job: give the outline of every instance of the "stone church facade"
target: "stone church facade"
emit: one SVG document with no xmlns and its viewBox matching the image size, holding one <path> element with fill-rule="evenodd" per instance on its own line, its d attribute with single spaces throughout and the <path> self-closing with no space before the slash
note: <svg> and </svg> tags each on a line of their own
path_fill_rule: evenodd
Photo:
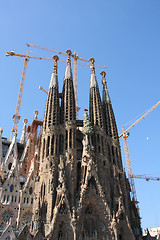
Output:
<svg viewBox="0 0 160 240">
<path fill-rule="evenodd" d="M 68 51 L 68 57 L 64 80 L 62 93 L 59 93 L 57 69 L 57 64 L 58 56 L 54 57 L 54 65 L 49 88 L 44 117 L 41 147 L 39 175 L 36 180 L 35 185 L 35 197 L 33 205 L 33 214 L 31 226 L 31 233 L 34 239 L 50 239 L 65 240 L 69 239 L 78 240 L 98 239 L 107 240 L 116 239 L 118 240 L 123 239 L 128 240 L 141 239 L 141 233 L 139 213 L 134 203 L 130 198 L 130 186 L 122 165 L 121 153 L 116 123 L 113 110 L 106 83 L 105 72 L 102 72 L 103 94 L 103 99 L 101 100 L 98 84 L 96 78 L 94 64 L 94 58 L 90 59 L 91 63 L 90 93 L 89 106 L 89 117 L 87 109 L 85 108 L 84 121 L 76 120 L 76 110 L 70 56 L 72 52 Z"/>
<path fill-rule="evenodd" d="M 121 152 L 116 122 L 110 98 L 107 87 L 104 70 L 101 74 L 103 87 L 102 98 L 101 98 L 96 77 L 93 58 L 90 59 L 91 63 L 90 91 L 89 102 L 89 114 L 87 109 L 84 109 L 84 120 L 77 120 L 71 64 L 71 51 L 68 50 L 67 66 L 66 67 L 62 93 L 59 92 L 57 68 L 58 56 L 54 56 L 54 64 L 49 87 L 43 122 L 37 120 L 37 112 L 35 118 L 26 131 L 26 125 L 24 125 L 21 140 L 18 146 L 15 135 L 2 162 L 2 147 L 0 147 L 1 169 L 7 174 L 0 187 L 0 214 L 6 211 L 13 211 L 15 216 L 7 215 L 8 226 L 0 237 L 0 239 L 9 239 L 29 240 L 33 239 L 38 240 L 136 240 L 142 240 L 142 235 L 140 221 L 139 212 L 134 202 L 130 197 L 130 185 L 122 165 Z M 12 226 L 22 226 L 18 232 L 13 231 Z M 42 131 L 38 137 L 38 127 L 41 127 Z M 3 225 L 4 221 L 0 215 L 0 224 Z M 28 130 L 28 138 L 25 140 L 26 133 Z M 8 235 L 10 230 L 13 235 Z M 12 164 L 9 170 L 10 161 Z M 0 143 L 2 142 L 0 133 Z M 5 165 L 9 168 L 5 170 Z M 22 170 L 27 169 L 25 173 Z"/>
</svg>

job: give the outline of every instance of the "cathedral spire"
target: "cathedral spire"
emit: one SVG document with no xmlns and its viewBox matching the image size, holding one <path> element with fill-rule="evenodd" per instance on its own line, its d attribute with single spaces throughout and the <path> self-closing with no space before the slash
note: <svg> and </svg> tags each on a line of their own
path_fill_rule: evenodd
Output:
<svg viewBox="0 0 160 240">
<path fill-rule="evenodd" d="M 53 58 L 54 60 L 53 72 L 52 73 L 49 87 L 49 91 L 48 93 L 46 105 L 44 119 L 44 125 L 43 130 L 45 130 L 48 128 L 52 128 L 53 125 L 58 125 L 59 123 L 59 117 L 60 113 L 59 106 L 59 100 L 58 83 L 57 66 L 57 62 L 59 58 L 58 57 L 56 54 Z"/>
<path fill-rule="evenodd" d="M 67 50 L 66 52 L 68 55 L 67 60 L 67 64 L 65 72 L 65 76 L 64 79 L 72 79 L 72 75 L 71 64 L 71 58 L 70 60 L 71 57 L 71 53 L 72 55 L 71 50 Z"/>
<path fill-rule="evenodd" d="M 23 120 L 24 124 L 21 137 L 20 139 L 20 143 L 24 144 L 26 139 L 26 125 L 28 121 L 28 119 L 25 119 Z"/>
<path fill-rule="evenodd" d="M 103 128 L 104 123 L 103 122 L 103 114 L 102 109 L 101 98 L 100 96 L 98 84 L 96 79 L 94 63 L 96 61 L 92 58 L 90 59 L 91 65 L 90 69 L 91 69 L 90 87 L 90 118 L 92 125 L 97 125 L 102 128 Z"/>
<path fill-rule="evenodd" d="M 59 59 L 60 58 L 56 55 L 54 56 L 53 57 L 54 61 L 53 70 L 53 74 L 52 72 L 50 83 L 49 88 L 53 87 L 57 88 L 56 87 L 58 88 L 58 81 L 57 70 L 58 66 L 57 68 L 57 62 Z"/>
<path fill-rule="evenodd" d="M 62 114 L 61 119 L 62 117 L 62 122 L 65 121 L 69 121 L 76 120 L 76 114 L 75 103 L 75 99 L 73 83 L 72 73 L 71 66 L 71 54 L 72 54 L 70 50 L 67 50 L 66 53 L 68 54 L 66 70 L 65 71 L 64 81 L 62 95 Z"/>
<path fill-rule="evenodd" d="M 90 65 L 91 73 L 90 84 L 90 88 L 98 86 L 95 73 L 95 69 L 94 65 L 95 61 L 94 58 L 90 58 L 91 66 Z"/>
<path fill-rule="evenodd" d="M 116 122 L 112 106 L 107 87 L 106 78 L 105 79 L 106 74 L 103 70 L 101 73 L 102 77 L 103 91 L 103 106 L 104 112 L 105 124 L 107 135 L 108 135 L 114 138 L 118 138 L 118 134 Z"/>
<path fill-rule="evenodd" d="M 107 88 L 106 77 L 105 79 L 106 74 L 105 71 L 102 71 L 101 74 L 103 78 L 102 77 L 103 91 L 103 102 L 107 103 L 111 102 L 110 101 L 109 93 Z"/>
</svg>

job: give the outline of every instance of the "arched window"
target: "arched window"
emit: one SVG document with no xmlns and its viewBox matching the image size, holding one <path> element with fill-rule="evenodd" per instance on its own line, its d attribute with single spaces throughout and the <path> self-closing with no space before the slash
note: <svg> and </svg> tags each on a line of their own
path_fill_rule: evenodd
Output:
<svg viewBox="0 0 160 240">
<path fill-rule="evenodd" d="M 112 146 L 112 154 L 113 160 L 113 164 L 115 164 L 115 157 L 114 150 L 114 146 Z"/>
<path fill-rule="evenodd" d="M 45 185 L 44 183 L 43 194 L 45 197 Z"/>
<path fill-rule="evenodd" d="M 83 226 L 84 230 L 83 228 L 83 239 L 97 239 L 97 226 L 98 222 L 96 221 L 95 214 L 94 215 L 92 207 L 88 206 L 85 210 L 85 218 Z"/>
<path fill-rule="evenodd" d="M 52 136 L 51 145 L 51 155 L 55 154 L 54 153 L 54 135 Z"/>
<path fill-rule="evenodd" d="M 63 237 L 62 232 L 63 231 L 59 231 L 58 236 L 58 240 L 62 240 Z"/>
<path fill-rule="evenodd" d="M 72 148 L 72 130 L 70 128 L 69 135 L 69 147 Z"/>
<path fill-rule="evenodd" d="M 10 236 L 8 236 L 4 239 L 7 240 L 11 240 Z"/>
<path fill-rule="evenodd" d="M 68 148 L 68 131 L 66 129 L 66 151 Z"/>
<path fill-rule="evenodd" d="M 45 150 L 45 137 L 43 140 L 43 147 L 42 160 L 43 162 Z"/>
<path fill-rule="evenodd" d="M 10 170 L 12 166 L 12 163 L 9 163 L 8 166 L 8 170 Z"/>
<path fill-rule="evenodd" d="M 13 192 L 14 188 L 14 186 L 12 184 L 10 187 L 10 192 Z"/>
<path fill-rule="evenodd" d="M 49 150 L 50 140 L 50 136 L 48 136 L 47 143 L 46 156 L 47 158 L 49 154 Z"/>
</svg>

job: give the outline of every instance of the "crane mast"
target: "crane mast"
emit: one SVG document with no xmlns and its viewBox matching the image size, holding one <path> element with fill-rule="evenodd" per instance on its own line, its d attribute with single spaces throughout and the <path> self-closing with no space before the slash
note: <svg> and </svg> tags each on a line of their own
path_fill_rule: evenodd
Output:
<svg viewBox="0 0 160 240">
<path fill-rule="evenodd" d="M 124 128 L 124 124 L 122 127 L 122 132 L 119 136 L 119 138 L 122 137 L 123 139 L 124 152 L 125 154 L 127 168 L 128 176 L 131 187 L 131 196 L 137 206 L 137 210 L 138 208 L 138 203 L 137 199 L 135 186 L 134 179 L 135 178 L 139 178 L 149 180 L 159 180 L 160 178 L 156 177 L 150 177 L 150 178 L 144 175 L 133 175 L 132 166 L 129 150 L 128 143 L 128 139 L 127 141 L 128 135 L 129 137 L 128 130 L 129 130 L 139 123 L 142 120 L 156 108 L 160 105 L 160 101 L 157 102 L 157 103 L 144 114 L 138 119 L 129 127 L 125 130 Z"/>
<path fill-rule="evenodd" d="M 156 108 L 160 105 L 160 101 L 159 100 L 156 104 L 143 115 L 138 119 L 130 126 L 125 130 L 123 131 L 122 132 L 119 136 L 119 138 L 123 136 L 123 134 L 128 132 L 130 129 L 136 125 L 142 120 Z"/>
<path fill-rule="evenodd" d="M 20 117 L 20 109 L 22 100 L 24 85 L 26 73 L 28 61 L 29 61 L 28 55 L 29 51 L 27 51 L 26 58 L 25 56 L 24 63 L 22 73 L 20 84 L 18 96 L 17 101 L 15 113 L 13 116 L 13 126 L 11 131 L 10 140 L 12 137 L 13 132 L 17 131 L 17 128 Z"/>
<path fill-rule="evenodd" d="M 138 203 L 136 193 L 135 185 L 133 175 L 131 160 L 129 150 L 128 144 L 128 140 L 127 139 L 129 135 L 128 136 L 125 132 L 123 135 L 123 143 L 125 155 L 127 167 L 128 176 L 131 187 L 131 199 L 136 202 L 134 203 L 138 205 Z M 123 132 L 124 130 L 124 125 L 122 128 Z"/>
</svg>

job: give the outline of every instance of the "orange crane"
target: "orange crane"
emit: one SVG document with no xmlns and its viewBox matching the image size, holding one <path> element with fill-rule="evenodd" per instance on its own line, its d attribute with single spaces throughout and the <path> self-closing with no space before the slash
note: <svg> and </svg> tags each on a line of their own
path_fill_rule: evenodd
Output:
<svg viewBox="0 0 160 240">
<path fill-rule="evenodd" d="M 128 143 L 127 139 L 129 135 L 128 131 L 136 125 L 142 120 L 156 108 L 160 105 L 160 101 L 157 102 L 157 103 L 144 114 L 138 119 L 129 127 L 125 130 L 124 128 L 124 124 L 122 127 L 122 133 L 118 136 L 120 137 L 118 138 L 123 137 L 123 141 L 125 156 L 126 160 L 127 168 L 128 175 L 131 186 L 131 194 L 132 198 L 135 202 L 138 208 L 138 203 L 137 199 L 135 186 L 134 182 L 134 178 L 140 178 L 148 180 L 159 180 L 159 178 L 157 177 L 148 177 L 144 175 L 133 175 L 132 166 L 129 151 Z"/>
<path fill-rule="evenodd" d="M 27 66 L 29 58 L 28 59 L 28 55 L 29 51 L 27 51 L 27 54 L 25 56 L 23 68 L 22 73 L 20 85 L 19 90 L 17 102 L 16 107 L 15 114 L 13 116 L 13 127 L 12 127 L 10 139 L 12 138 L 12 136 L 13 132 L 17 131 L 17 128 L 20 117 L 19 112 L 20 114 L 20 108 L 22 99 L 24 84 L 26 73 Z M 9 52 L 11 53 L 7 52 L 6 55 L 7 56 L 13 56 L 15 54 L 14 51 Z"/>
<path fill-rule="evenodd" d="M 10 139 L 12 138 L 12 136 L 13 132 L 17 131 L 17 128 L 20 117 L 20 110 L 22 98 L 24 86 L 25 79 L 27 67 L 28 62 L 30 58 L 35 59 L 43 60 L 47 60 L 54 61 L 54 59 L 52 58 L 40 57 L 34 56 L 30 56 L 28 55 L 29 51 L 28 50 L 26 55 L 22 54 L 15 53 L 14 51 L 9 52 L 8 50 L 6 53 L 6 56 L 11 56 L 22 57 L 26 58 L 24 59 L 24 63 L 22 73 L 20 84 L 18 96 L 17 101 L 15 113 L 13 116 L 13 127 L 12 127 Z M 65 62 L 65 60 L 60 60 L 61 62 Z"/>
<path fill-rule="evenodd" d="M 34 56 L 30 56 L 28 55 L 29 51 L 28 50 L 26 55 L 24 54 L 15 53 L 14 51 L 7 51 L 6 54 L 6 56 L 10 56 L 23 57 L 25 58 L 23 68 L 22 73 L 19 90 L 18 97 L 17 101 L 15 114 L 13 116 L 13 127 L 12 127 L 10 139 L 12 138 L 12 136 L 13 132 L 17 131 L 17 128 L 20 117 L 20 110 L 22 98 L 24 86 L 25 79 L 27 67 L 28 62 L 30 58 L 32 59 L 45 60 L 54 61 L 54 59 L 52 58 L 40 57 Z M 77 117 L 78 119 L 78 113 L 79 109 L 78 104 L 78 81 L 76 80 L 75 87 L 75 95 L 76 93 L 75 100 L 76 98 Z M 77 59 L 83 60 L 80 58 L 75 54 L 76 55 L 72 55 L 72 57 L 74 56 L 75 65 L 74 63 L 75 69 L 76 69 L 77 69 Z M 59 51 L 59 52 L 55 50 L 52 50 L 53 52 L 67 56 L 67 53 L 63 53 Z M 78 79 L 78 72 L 75 70 L 75 79 L 77 79 Z M 78 64 L 85 65 L 91 65 L 88 63 L 79 63 L 78 61 Z M 95 66 L 107 68 L 108 67 L 97 65 L 95 65 Z M 59 59 L 60 62 L 66 62 L 65 60 Z M 40 89 L 47 93 L 44 89 L 40 86 Z M 89 60 L 82 59 L 85 61 L 89 62 Z M 47 50 L 50 51 L 50 49 Z"/>
<path fill-rule="evenodd" d="M 90 62 L 89 60 L 78 56 L 78 54 L 74 52 L 74 54 L 70 55 L 73 57 L 74 61 L 73 60 L 74 68 L 74 87 L 75 93 L 76 109 L 76 117 L 78 120 L 78 112 L 80 108 L 78 106 L 78 64 L 85 65 L 89 65 L 90 67 Z M 64 52 L 51 49 L 41 46 L 35 44 L 27 43 L 26 44 L 29 48 L 30 46 L 34 47 L 47 51 L 53 52 L 57 54 L 61 54 L 62 55 L 67 56 L 67 53 L 64 53 Z M 107 68 L 106 66 L 96 65 L 94 66 L 96 67 Z M 77 61 L 78 60 L 85 62 L 85 64 Z"/>
<path fill-rule="evenodd" d="M 160 181 L 160 177 L 158 177 L 148 176 L 144 174 L 145 175 L 134 175 L 132 176 L 133 178 L 144 179 L 147 181 L 153 180 L 158 181 Z"/>
</svg>

